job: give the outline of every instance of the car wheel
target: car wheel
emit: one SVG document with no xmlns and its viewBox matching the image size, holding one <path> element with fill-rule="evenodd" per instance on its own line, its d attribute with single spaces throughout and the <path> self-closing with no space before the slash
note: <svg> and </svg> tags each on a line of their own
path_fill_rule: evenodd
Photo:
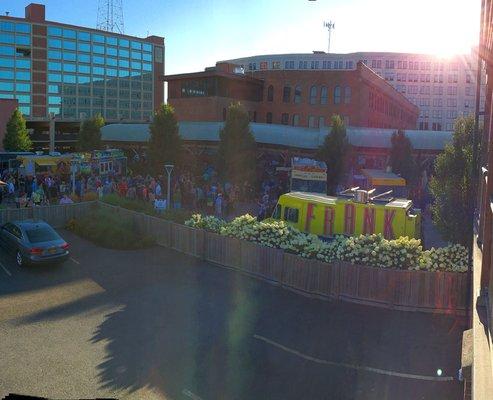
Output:
<svg viewBox="0 0 493 400">
<path fill-rule="evenodd" d="M 18 250 L 16 253 L 16 264 L 20 267 L 24 266 L 24 261 L 21 252 Z"/>
</svg>

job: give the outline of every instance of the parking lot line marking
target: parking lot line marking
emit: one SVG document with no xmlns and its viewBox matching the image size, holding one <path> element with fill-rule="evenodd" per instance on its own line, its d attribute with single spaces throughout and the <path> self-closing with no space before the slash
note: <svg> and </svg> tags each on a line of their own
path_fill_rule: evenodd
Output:
<svg viewBox="0 0 493 400">
<path fill-rule="evenodd" d="M 192 399 L 193 400 L 202 400 L 202 398 L 197 395 L 186 389 L 183 389 L 182 392 L 182 394 Z"/>
<path fill-rule="evenodd" d="M 453 377 L 426 376 L 422 375 L 409 374 L 375 368 L 336 362 L 321 359 L 307 355 L 278 343 L 260 335 L 254 334 L 253 337 L 258 340 L 262 341 L 282 350 L 295 355 L 306 360 L 321 364 L 340 367 L 362 371 L 372 372 L 383 375 L 400 377 L 410 379 L 429 381 L 454 381 Z"/>
<path fill-rule="evenodd" d="M 72 257 L 70 257 L 70 260 L 79 265 L 80 265 L 80 262 L 75 259 Z"/>
<path fill-rule="evenodd" d="M 1 263 L 0 264 L 0 265 L 6 273 L 10 276 L 12 276 L 12 275 L 8 269 Z"/>
</svg>

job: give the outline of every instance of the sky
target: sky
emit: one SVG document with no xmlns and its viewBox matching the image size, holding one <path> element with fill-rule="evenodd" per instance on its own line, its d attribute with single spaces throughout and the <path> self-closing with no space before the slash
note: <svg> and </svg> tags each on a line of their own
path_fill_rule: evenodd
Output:
<svg viewBox="0 0 493 400">
<path fill-rule="evenodd" d="M 332 20 L 335 24 L 331 42 L 331 52 L 338 53 L 362 51 L 387 51 L 429 53 L 444 56 L 469 52 L 471 47 L 478 42 L 479 28 L 480 0 L 241 0 L 122 0 L 126 34 L 142 37 L 149 35 L 164 36 L 166 46 L 165 73 L 170 74 L 199 71 L 221 60 L 262 54 L 311 52 L 315 50 L 327 50 L 328 33 L 322 22 Z M 97 20 L 98 0 L 37 0 L 46 5 L 46 19 L 95 28 Z M 24 7 L 30 2 L 21 0 L 1 0 L 0 12 L 9 11 L 11 16 L 24 16 Z"/>
</svg>

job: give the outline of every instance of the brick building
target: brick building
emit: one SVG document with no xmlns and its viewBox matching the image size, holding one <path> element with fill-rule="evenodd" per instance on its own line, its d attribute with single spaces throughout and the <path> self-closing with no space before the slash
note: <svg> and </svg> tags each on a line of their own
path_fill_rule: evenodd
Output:
<svg viewBox="0 0 493 400">
<path fill-rule="evenodd" d="M 252 121 L 257 122 L 301 126 L 312 128 L 323 128 L 328 122 L 332 114 L 339 114 L 344 118 L 346 125 L 365 127 L 414 129 L 420 110 L 389 84 L 362 63 L 358 63 L 355 70 L 310 71 L 266 70 L 245 73 L 236 65 L 225 63 L 218 63 L 215 68 L 208 68 L 203 72 L 165 76 L 168 83 L 168 102 L 174 106 L 179 120 L 186 121 L 219 121 L 225 119 L 227 106 L 234 101 L 240 101 L 249 113 Z"/>
<path fill-rule="evenodd" d="M 145 122 L 149 120 L 154 109 L 164 101 L 164 87 L 161 79 L 164 73 L 164 38 L 155 36 L 141 38 L 45 20 L 45 5 L 31 3 L 26 7 L 24 18 L 0 15 L 0 98 L 18 99 L 20 111 L 24 114 L 29 127 L 40 133 L 47 130 L 49 114 L 55 114 L 57 131 L 76 132 L 81 118 L 101 113 L 107 122 Z"/>
</svg>

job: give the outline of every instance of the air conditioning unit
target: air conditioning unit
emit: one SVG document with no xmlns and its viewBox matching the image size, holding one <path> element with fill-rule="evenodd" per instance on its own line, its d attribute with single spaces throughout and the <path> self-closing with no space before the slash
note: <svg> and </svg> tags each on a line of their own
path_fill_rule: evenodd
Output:
<svg viewBox="0 0 493 400">
<path fill-rule="evenodd" d="M 368 191 L 364 190 L 356 190 L 354 196 L 354 201 L 360 203 L 367 203 L 369 199 L 369 195 Z"/>
</svg>

